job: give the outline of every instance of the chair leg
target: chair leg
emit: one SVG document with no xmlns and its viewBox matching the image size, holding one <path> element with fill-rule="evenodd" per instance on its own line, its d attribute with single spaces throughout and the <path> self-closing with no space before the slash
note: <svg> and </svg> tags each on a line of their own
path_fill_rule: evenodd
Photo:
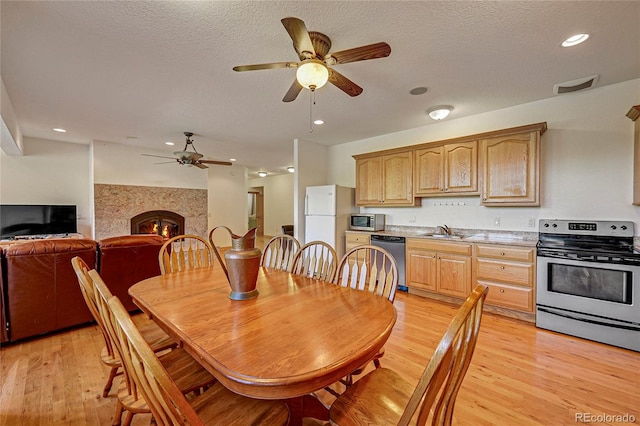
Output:
<svg viewBox="0 0 640 426">
<path fill-rule="evenodd" d="M 133 418 L 134 413 L 131 411 L 127 411 L 123 425 L 124 426 L 130 426 L 131 423 Z"/>
<path fill-rule="evenodd" d="M 376 369 L 381 367 L 381 365 L 380 360 L 376 358 L 376 359 L 373 360 L 374 364 L 374 365 Z"/>
<path fill-rule="evenodd" d="M 113 381 L 116 376 L 118 372 L 119 367 L 111 367 L 110 373 L 106 384 L 103 390 L 102 397 L 105 398 L 107 397 L 112 387 Z"/>
<path fill-rule="evenodd" d="M 117 403 L 116 410 L 112 424 L 112 426 L 117 426 L 121 425 L 121 419 L 124 408 L 120 401 L 118 399 Z"/>
</svg>

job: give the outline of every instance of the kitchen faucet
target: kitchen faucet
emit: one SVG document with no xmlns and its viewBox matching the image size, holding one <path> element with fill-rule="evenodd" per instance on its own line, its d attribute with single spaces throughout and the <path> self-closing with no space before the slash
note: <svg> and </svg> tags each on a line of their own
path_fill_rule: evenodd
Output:
<svg viewBox="0 0 640 426">
<path fill-rule="evenodd" d="M 444 226 L 438 226 L 437 229 L 444 235 L 451 235 L 451 231 L 449 227 L 446 225 L 442 225 Z"/>
</svg>

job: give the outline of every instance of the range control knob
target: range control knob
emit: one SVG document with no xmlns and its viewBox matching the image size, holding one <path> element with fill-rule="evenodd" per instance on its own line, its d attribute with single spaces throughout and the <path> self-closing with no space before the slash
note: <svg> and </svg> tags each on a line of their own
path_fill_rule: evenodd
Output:
<svg viewBox="0 0 640 426">
<path fill-rule="evenodd" d="M 626 225 L 622 225 L 620 228 L 623 230 L 627 230 L 627 226 Z"/>
<path fill-rule="evenodd" d="M 544 226 L 546 228 L 548 228 L 550 226 L 549 223 L 545 223 Z"/>
<path fill-rule="evenodd" d="M 617 226 L 616 225 L 612 225 L 609 227 L 613 230 L 616 230 L 617 228 Z"/>
<path fill-rule="evenodd" d="M 553 228 L 557 228 L 558 225 L 555 223 L 553 224 L 552 225 Z"/>
</svg>

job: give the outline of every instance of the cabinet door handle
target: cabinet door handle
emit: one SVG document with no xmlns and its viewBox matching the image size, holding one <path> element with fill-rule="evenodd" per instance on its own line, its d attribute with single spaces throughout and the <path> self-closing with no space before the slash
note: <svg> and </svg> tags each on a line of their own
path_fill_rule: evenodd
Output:
<svg viewBox="0 0 640 426">
<path fill-rule="evenodd" d="M 504 289 L 500 289 L 500 293 L 504 293 Z"/>
<path fill-rule="evenodd" d="M 506 254 L 503 252 L 501 252 L 500 255 L 503 256 Z"/>
<path fill-rule="evenodd" d="M 501 267 L 499 268 L 504 270 L 506 268 L 503 266 L 499 266 Z"/>
</svg>

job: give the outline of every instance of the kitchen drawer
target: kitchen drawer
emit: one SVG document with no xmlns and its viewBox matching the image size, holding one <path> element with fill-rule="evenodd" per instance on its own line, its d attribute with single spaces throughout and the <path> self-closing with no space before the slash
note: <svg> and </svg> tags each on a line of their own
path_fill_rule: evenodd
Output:
<svg viewBox="0 0 640 426">
<path fill-rule="evenodd" d="M 362 245 L 366 245 L 370 244 L 370 234 L 358 233 L 346 233 L 346 242 L 349 244 Z"/>
<path fill-rule="evenodd" d="M 478 279 L 476 283 L 486 285 L 489 289 L 486 299 L 486 303 L 488 304 L 529 312 L 533 312 L 533 288 L 527 288 L 507 285 Z"/>
<path fill-rule="evenodd" d="M 484 259 L 477 259 L 476 266 L 476 274 L 478 279 L 487 279 L 507 282 L 513 284 L 531 287 L 533 286 L 533 264 L 504 262 Z"/>
<path fill-rule="evenodd" d="M 436 241 L 427 239 L 411 238 L 407 238 L 406 242 L 407 246 L 407 249 L 413 249 L 444 253 L 455 254 L 465 256 L 471 256 L 472 252 L 472 244 L 466 243 L 448 242 Z"/>
<path fill-rule="evenodd" d="M 483 257 L 518 261 L 529 262 L 533 262 L 535 253 L 535 248 L 524 248 L 508 246 L 492 245 L 484 245 L 476 244 L 476 257 Z"/>
</svg>

